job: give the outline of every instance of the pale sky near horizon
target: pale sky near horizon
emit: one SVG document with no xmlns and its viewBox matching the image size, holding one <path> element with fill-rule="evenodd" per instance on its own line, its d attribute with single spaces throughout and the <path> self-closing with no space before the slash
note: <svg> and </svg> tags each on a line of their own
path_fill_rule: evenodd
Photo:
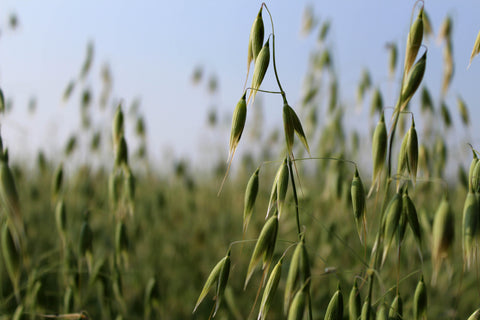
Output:
<svg viewBox="0 0 480 320">
<path fill-rule="evenodd" d="M 32 157 L 40 147 L 51 155 L 62 151 L 70 133 L 80 131 L 78 98 L 65 105 L 61 99 L 68 81 L 77 76 L 84 59 L 86 45 L 91 40 L 95 46 L 93 70 L 84 85 L 94 88 L 97 100 L 100 93 L 99 76 L 101 64 L 108 62 L 113 76 L 113 97 L 124 99 L 127 107 L 138 96 L 141 101 L 141 111 L 146 119 L 150 153 L 157 160 L 170 153 L 169 158 L 192 157 L 210 151 L 204 149 L 216 145 L 214 152 L 228 152 L 229 128 L 214 133 L 206 127 L 207 112 L 215 104 L 221 118 L 230 116 L 242 92 L 245 74 L 248 39 L 251 25 L 261 5 L 261 1 L 118 1 L 9 0 L 0 2 L 0 85 L 7 98 L 14 100 L 13 113 L 1 120 L 2 134 L 13 155 Z M 354 104 L 356 86 L 364 67 L 370 70 L 374 84 L 384 84 L 388 77 L 388 55 L 384 44 L 393 41 L 399 45 L 399 61 L 403 61 L 404 47 L 414 1 L 309 1 L 266 1 L 275 22 L 278 71 L 292 107 L 299 102 L 310 53 L 316 44 L 317 31 L 308 37 L 300 36 L 302 15 L 309 3 L 321 23 L 329 18 L 331 26 L 328 42 L 333 49 L 343 102 Z M 475 120 L 479 115 L 480 90 L 475 90 L 480 78 L 480 57 L 475 60 L 470 69 L 466 69 L 475 38 L 480 28 L 480 2 L 473 0 L 466 1 L 426 0 L 425 5 L 436 33 L 448 13 L 453 19 L 455 74 L 447 99 L 454 122 L 459 123 L 456 102 L 457 93 L 464 98 L 469 108 L 472 125 L 467 135 L 473 146 L 480 144 L 479 126 Z M 441 85 L 443 47 L 430 39 L 425 82 L 432 92 L 438 92 Z M 194 87 L 191 81 L 193 70 L 198 65 L 203 66 L 206 76 L 216 75 L 220 89 L 214 97 L 207 94 L 206 83 Z M 281 125 L 280 101 L 277 96 L 264 99 L 266 122 Z M 11 13 L 18 15 L 19 27 L 13 31 L 8 28 L 8 18 Z M 27 114 L 27 103 L 33 95 L 37 101 L 36 115 Z M 273 74 L 270 70 L 262 87 L 275 89 Z M 94 120 L 110 125 L 111 111 Z M 454 132 L 460 143 L 465 133 L 458 125 Z M 394 104 L 393 97 L 384 96 L 386 104 Z M 271 29 L 264 12 L 267 33 Z"/>
</svg>

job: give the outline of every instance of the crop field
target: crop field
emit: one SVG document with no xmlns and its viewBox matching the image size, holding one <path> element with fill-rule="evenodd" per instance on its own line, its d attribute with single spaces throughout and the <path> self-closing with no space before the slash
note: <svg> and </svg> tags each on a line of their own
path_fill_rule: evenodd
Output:
<svg viewBox="0 0 480 320">
<path fill-rule="evenodd" d="M 446 103 L 454 73 L 452 18 L 448 15 L 440 28 L 433 33 L 426 1 L 412 2 L 412 20 L 404 22 L 408 32 L 401 42 L 388 44 L 388 71 L 396 101 L 390 102 L 366 69 L 358 80 L 356 101 L 370 108 L 360 131 L 355 125 L 354 106 L 346 105 L 339 89 L 340 80 L 329 38 L 330 21 L 318 21 L 306 11 L 303 32 L 317 34 L 319 46 L 312 52 L 300 103 L 293 104 L 283 86 L 276 59 L 276 26 L 270 9 L 274 4 L 259 3 L 258 11 L 252 13 L 252 26 L 244 49 L 248 70 L 244 88 L 235 98 L 229 130 L 228 156 L 211 152 L 216 163 L 198 170 L 189 160 L 175 160 L 171 167 L 158 170 L 149 157 L 148 131 L 140 109 L 119 102 L 110 107 L 111 74 L 103 69 L 99 106 L 108 115 L 102 128 L 92 126 L 92 91 L 81 91 L 80 115 L 83 129 L 70 138 L 60 154 L 51 156 L 39 151 L 31 160 L 12 155 L 7 142 L 0 140 L 0 319 L 366 319 L 480 319 L 480 146 L 464 139 L 460 156 L 452 152 L 451 134 L 471 126 L 470 112 L 478 102 L 464 100 L 460 91 L 456 96 L 457 109 L 450 109 Z M 442 45 L 444 59 L 440 92 L 429 91 L 422 80 L 429 71 L 429 51 L 425 40 L 435 37 Z M 264 96 L 277 96 L 281 122 L 270 128 L 259 125 L 246 134 L 245 128 L 259 120 L 255 109 Z M 0 123 L 9 122 L 8 92 L 0 91 Z M 472 50 L 468 64 L 479 64 L 480 36 L 471 40 Z M 79 78 L 91 72 L 93 46 L 89 44 Z M 80 81 L 67 83 L 62 100 L 69 101 Z M 209 114 L 212 130 L 218 130 L 216 114 Z M 275 87 L 264 86 L 265 75 L 275 79 Z M 201 70 L 194 70 L 194 81 L 200 81 Z M 452 128 L 452 118 L 458 119 L 461 127 Z"/>
</svg>

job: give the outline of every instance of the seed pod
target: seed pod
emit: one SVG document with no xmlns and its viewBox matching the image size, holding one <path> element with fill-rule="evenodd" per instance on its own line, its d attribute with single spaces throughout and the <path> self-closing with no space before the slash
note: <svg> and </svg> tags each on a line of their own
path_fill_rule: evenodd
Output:
<svg viewBox="0 0 480 320">
<path fill-rule="evenodd" d="M 423 33 L 423 5 L 416 19 L 412 25 L 410 29 L 407 41 L 404 72 L 406 75 L 409 74 L 410 69 L 412 66 L 417 56 L 417 54 L 422 43 Z"/>
<path fill-rule="evenodd" d="M 427 303 L 427 294 L 426 287 L 424 281 L 423 274 L 421 278 L 421 279 L 417 285 L 414 296 L 413 303 L 413 310 L 414 318 L 415 320 L 426 319 Z"/>
<path fill-rule="evenodd" d="M 361 313 L 361 309 L 362 307 L 360 293 L 357 284 L 357 282 L 355 281 L 351 291 L 350 290 L 349 299 L 349 320 L 356 320 L 360 317 Z"/>
<path fill-rule="evenodd" d="M 65 245 L 66 243 L 66 234 L 67 224 L 66 207 L 63 199 L 60 199 L 57 203 L 56 209 L 55 212 L 55 217 L 57 229 L 60 235 L 63 244 Z"/>
<path fill-rule="evenodd" d="M 115 165 L 117 168 L 122 166 L 123 165 L 128 166 L 128 150 L 126 141 L 124 137 L 125 136 L 121 136 L 118 144 L 115 150 Z"/>
<path fill-rule="evenodd" d="M 407 219 L 411 229 L 413 233 L 418 246 L 421 247 L 422 240 L 420 224 L 419 224 L 417 212 L 413 202 L 409 196 L 408 194 L 408 190 L 405 188 L 402 199 L 402 206 L 404 211 L 405 209 L 405 215 Z"/>
<path fill-rule="evenodd" d="M 116 173 L 117 172 L 112 172 L 110 175 L 108 185 L 109 196 L 110 202 L 112 208 L 115 208 L 119 200 L 120 194 L 120 189 L 122 185 L 122 176 Z"/>
<path fill-rule="evenodd" d="M 4 113 L 5 111 L 5 103 L 3 91 L 0 87 L 0 113 Z"/>
<path fill-rule="evenodd" d="M 284 294 L 284 311 L 286 315 L 290 307 L 290 303 L 296 289 L 301 281 L 306 282 L 310 277 L 310 269 L 307 252 L 305 246 L 304 239 L 304 235 L 302 235 L 301 239 L 297 245 L 293 254 L 290 266 L 287 277 Z"/>
<path fill-rule="evenodd" d="M 383 109 L 383 99 L 379 88 L 377 87 L 373 93 L 372 99 L 371 103 L 370 116 L 373 116 L 375 112 L 381 113 Z"/>
<path fill-rule="evenodd" d="M 130 215 L 133 215 L 134 211 L 134 205 L 135 195 L 136 185 L 135 178 L 131 171 L 129 167 L 128 167 L 123 171 L 125 171 L 124 176 L 124 180 L 126 196 L 127 201 Z"/>
<path fill-rule="evenodd" d="M 364 187 L 358 172 L 358 168 L 356 166 L 354 177 L 352 181 L 351 188 L 351 197 L 354 216 L 356 223 L 357 227 L 357 231 L 359 235 L 360 240 L 362 241 L 362 236 L 360 228 L 362 222 L 365 216 L 366 206 L 366 200 Z"/>
<path fill-rule="evenodd" d="M 254 174 L 250 178 L 247 185 L 245 193 L 244 202 L 243 226 L 243 232 L 245 233 L 247 229 L 253 210 L 254 205 L 257 197 L 259 186 L 259 169 L 258 167 Z"/>
<path fill-rule="evenodd" d="M 270 217 L 265 224 L 261 231 L 256 244 L 248 267 L 246 279 L 244 287 L 246 287 L 253 273 L 256 266 L 262 257 L 263 255 L 263 264 L 262 269 L 264 269 L 270 265 L 273 253 L 275 246 L 278 227 L 278 215 L 273 215 L 275 216 Z"/>
<path fill-rule="evenodd" d="M 120 252 L 125 252 L 128 250 L 129 244 L 128 236 L 127 232 L 127 228 L 124 222 L 120 220 L 117 224 L 115 235 L 115 242 L 117 254 L 122 253 Z"/>
<path fill-rule="evenodd" d="M 255 62 L 254 71 L 252 79 L 252 86 L 251 84 L 252 89 L 250 92 L 249 101 L 252 97 L 254 102 L 255 97 L 267 71 L 270 60 L 269 38 L 259 53 Z"/>
<path fill-rule="evenodd" d="M 2 227 L 1 242 L 1 246 L 4 263 L 6 269 L 10 279 L 14 287 L 15 293 L 17 295 L 19 277 L 20 277 L 21 254 L 21 250 L 15 242 L 9 225 L 5 222 Z"/>
<path fill-rule="evenodd" d="M 220 299 L 224 291 L 220 292 L 220 289 L 224 290 L 226 285 L 227 280 L 230 267 L 230 249 L 226 256 L 219 261 L 212 270 L 206 281 L 197 301 L 192 313 L 194 313 L 200 304 L 206 296 L 215 283 L 217 282 L 216 297 L 217 298 L 215 304 L 217 308 L 220 303 Z"/>
<path fill-rule="evenodd" d="M 114 117 L 113 121 L 112 130 L 112 134 L 114 147 L 117 146 L 120 141 L 121 138 L 124 134 L 124 118 L 123 113 L 121 108 L 121 104 L 120 103 L 117 107 Z"/>
<path fill-rule="evenodd" d="M 376 320 L 388 320 L 388 317 L 387 310 L 384 304 L 382 304 L 378 309 L 376 317 Z"/>
<path fill-rule="evenodd" d="M 292 304 L 289 310 L 288 315 L 288 320 L 299 320 L 303 319 L 303 316 L 305 312 L 307 296 L 305 289 L 303 289 L 297 292 L 292 302 Z M 304 283 L 304 288 L 305 288 L 306 283 L 305 285 Z"/>
<path fill-rule="evenodd" d="M 56 198 L 60 192 L 62 187 L 63 181 L 63 165 L 64 164 L 60 163 L 56 170 L 54 174 L 53 184 L 52 193 L 53 197 Z"/>
<path fill-rule="evenodd" d="M 262 12 L 263 6 L 262 6 L 259 11 L 256 18 L 253 23 L 250 35 L 251 51 L 252 57 L 255 62 L 262 48 L 264 36 L 264 26 L 262 16 Z"/>
<path fill-rule="evenodd" d="M 472 51 L 468 67 L 470 67 L 472 61 L 475 56 L 479 54 L 480 50 L 480 30 L 475 41 Z M 2 110 L 1 108 L 0 111 Z"/>
<path fill-rule="evenodd" d="M 246 120 L 247 111 L 247 107 L 245 98 L 247 97 L 245 92 L 242 97 L 237 104 L 233 114 L 232 122 L 230 139 L 229 148 L 229 159 L 232 159 L 241 137 L 243 132 Z"/>
<path fill-rule="evenodd" d="M 384 262 L 393 238 L 398 229 L 400 219 L 402 211 L 402 199 L 401 194 L 397 192 L 394 196 L 390 201 L 386 209 L 382 224 L 384 232 L 384 243 L 382 263 Z"/>
<path fill-rule="evenodd" d="M 368 300 L 366 301 L 365 301 L 362 307 L 361 312 L 360 319 L 363 320 L 374 319 L 375 317 L 374 311 L 372 307 L 369 304 Z M 367 316 L 367 314 L 370 309 L 369 316 Z"/>
<path fill-rule="evenodd" d="M 340 289 L 339 287 L 332 297 L 328 305 L 325 315 L 324 320 L 342 320 L 343 318 L 343 297 Z"/>
<path fill-rule="evenodd" d="M 397 174 L 397 192 L 398 192 L 400 184 L 403 174 L 405 170 L 409 171 L 408 162 L 408 143 L 410 131 L 408 131 L 403 138 L 402 141 L 401 147 L 398 155 Z"/>
<path fill-rule="evenodd" d="M 473 312 L 467 320 L 480 320 L 480 308 Z"/>
<path fill-rule="evenodd" d="M 436 212 L 433 224 L 432 237 L 432 261 L 434 265 L 434 269 L 437 270 L 440 266 L 441 260 L 447 256 L 448 252 L 452 245 L 454 237 L 454 216 L 450 205 L 446 196 L 443 196 L 439 206 Z"/>
<path fill-rule="evenodd" d="M 288 153 L 291 154 L 292 152 L 293 145 L 294 139 L 294 133 L 295 131 L 293 121 L 293 116 L 291 110 L 291 108 L 285 102 L 283 109 L 283 115 L 284 129 L 287 148 Z"/>
<path fill-rule="evenodd" d="M 377 190 L 379 185 L 381 172 L 384 166 L 387 148 L 387 132 L 385 123 L 384 114 L 382 113 L 381 117 L 378 123 L 374 132 L 372 144 L 373 173 L 372 186 L 372 191 L 374 186 L 377 181 Z"/>
<path fill-rule="evenodd" d="M 422 88 L 421 97 L 421 111 L 424 112 L 428 111 L 433 112 L 434 107 L 433 106 L 433 102 L 430 94 L 427 88 L 425 87 Z"/>
<path fill-rule="evenodd" d="M 423 12 L 423 22 L 424 36 L 426 36 L 427 37 L 432 35 L 433 37 L 433 30 L 432 26 L 431 21 L 425 10 Z"/>
<path fill-rule="evenodd" d="M 417 133 L 415 129 L 415 123 L 412 117 L 412 124 L 407 135 L 408 137 L 406 149 L 407 149 L 407 153 L 408 167 L 413 184 L 415 186 L 418 164 L 418 142 Z"/>
<path fill-rule="evenodd" d="M 225 262 L 220 271 L 220 273 L 217 285 L 216 297 L 215 310 L 213 314 L 213 318 L 215 316 L 217 312 L 224 294 L 225 290 L 228 280 L 230 269 L 231 262 L 230 257 L 230 250 L 229 250 L 226 257 Z"/>
<path fill-rule="evenodd" d="M 400 295 L 397 294 L 394 300 L 391 305 L 388 316 L 389 316 L 389 320 L 402 320 L 403 318 L 403 302 L 400 296 Z"/>
<path fill-rule="evenodd" d="M 278 212 L 279 218 L 283 210 L 283 209 L 286 197 L 286 194 L 288 190 L 289 176 L 289 171 L 286 157 L 278 171 L 277 190 L 277 200 Z"/>
<path fill-rule="evenodd" d="M 446 128 L 450 128 L 452 124 L 452 122 L 450 112 L 448 107 L 444 101 L 442 101 L 440 109 L 442 118 Z"/>
<path fill-rule="evenodd" d="M 393 77 L 395 73 L 396 64 L 397 64 L 398 51 L 397 47 L 395 43 L 389 43 L 388 46 L 390 54 L 389 57 L 389 71 L 390 77 Z"/>
<path fill-rule="evenodd" d="M 425 72 L 426 64 L 426 51 L 415 64 L 412 69 L 408 75 L 405 85 L 402 91 L 402 110 L 406 106 L 418 88 L 423 78 Z"/>
<path fill-rule="evenodd" d="M 463 215 L 463 226 L 462 230 L 463 232 L 462 236 L 463 242 L 463 250 L 464 264 L 469 268 L 474 254 L 473 247 L 476 234 L 477 230 L 478 220 L 478 212 L 479 212 L 477 200 L 475 193 L 469 191 L 466 198 L 464 206 Z"/>
<path fill-rule="evenodd" d="M 281 277 L 281 272 L 283 257 L 277 262 L 266 284 L 262 298 L 259 311 L 258 320 L 264 320 L 269 310 L 275 294 L 278 287 L 279 281 Z"/>
<path fill-rule="evenodd" d="M 459 96 L 457 96 L 457 103 L 460 115 L 461 115 L 462 121 L 465 126 L 468 126 L 469 124 L 469 118 L 468 109 L 466 105 L 464 100 Z"/>
<path fill-rule="evenodd" d="M 472 150 L 473 156 L 470 166 L 469 170 L 469 174 L 468 178 L 469 182 L 469 190 L 475 192 L 479 189 L 480 185 L 480 166 L 477 164 L 479 163 L 478 158 L 475 152 L 475 151 Z"/>
</svg>

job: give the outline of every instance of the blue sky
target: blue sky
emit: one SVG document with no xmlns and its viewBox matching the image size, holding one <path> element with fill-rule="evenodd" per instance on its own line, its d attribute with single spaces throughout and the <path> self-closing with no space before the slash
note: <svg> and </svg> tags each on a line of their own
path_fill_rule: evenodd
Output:
<svg viewBox="0 0 480 320">
<path fill-rule="evenodd" d="M 138 96 L 142 100 L 141 111 L 146 117 L 150 151 L 153 157 L 160 159 L 168 153 L 170 158 L 197 156 L 215 147 L 215 152 L 228 152 L 229 128 L 212 133 L 206 126 L 207 111 L 215 104 L 221 117 L 229 117 L 242 93 L 245 74 L 248 38 L 251 26 L 260 6 L 261 1 L 136 1 L 20 1 L 0 2 L 0 85 L 8 98 L 14 101 L 14 111 L 2 122 L 2 136 L 14 154 L 34 155 L 40 147 L 53 154 L 62 150 L 70 132 L 79 129 L 78 99 L 65 105 L 60 100 L 67 83 L 79 73 L 88 41 L 93 41 L 95 48 L 93 72 L 83 85 L 97 88 L 101 64 L 108 62 L 112 70 L 114 97 L 124 99 L 127 106 Z M 309 56 L 316 43 L 316 32 L 307 38 L 300 35 L 301 21 L 305 7 L 310 4 L 321 23 L 328 18 L 332 24 L 328 42 L 332 47 L 340 81 L 341 95 L 346 104 L 354 104 L 356 85 L 364 68 L 370 69 L 374 84 L 385 85 L 388 75 L 388 56 L 384 43 L 394 41 L 399 45 L 399 61 L 403 61 L 404 45 L 414 1 L 387 1 L 383 0 L 353 1 L 301 1 L 266 1 L 275 22 L 278 72 L 293 108 L 300 99 Z M 480 100 L 480 91 L 476 90 L 480 76 L 480 60 L 475 60 L 470 69 L 466 70 L 473 44 L 480 27 L 480 1 L 426 0 L 425 5 L 436 33 L 447 13 L 452 16 L 454 24 L 454 55 L 456 67 L 453 83 L 447 98 L 454 121 L 458 121 L 455 99 L 459 92 L 466 101 L 472 119 L 478 118 L 479 113 L 476 106 Z M 438 92 L 441 84 L 442 47 L 434 41 L 428 41 L 429 53 L 425 82 L 432 92 Z M 202 65 L 206 75 L 215 74 L 219 82 L 219 91 L 212 98 L 204 86 L 192 86 L 191 77 L 194 67 Z M 280 97 L 264 97 L 265 115 L 269 124 L 281 123 Z M 474 121 L 467 141 L 480 145 L 479 126 Z M 12 12 L 18 15 L 19 27 L 14 31 L 7 29 L 8 17 Z M 32 95 L 37 98 L 37 113 L 32 116 L 27 113 L 27 104 Z M 269 72 L 262 87 L 276 89 L 273 74 Z M 97 122 L 110 124 L 111 112 L 98 113 Z M 384 96 L 386 104 L 394 104 L 394 94 Z M 459 138 L 466 134 L 461 130 L 457 130 Z"/>
</svg>

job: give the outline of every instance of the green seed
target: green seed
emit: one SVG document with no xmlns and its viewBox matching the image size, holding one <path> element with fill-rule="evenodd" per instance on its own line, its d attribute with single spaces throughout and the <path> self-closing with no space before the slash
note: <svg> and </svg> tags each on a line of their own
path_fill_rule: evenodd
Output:
<svg viewBox="0 0 480 320">
<path fill-rule="evenodd" d="M 423 275 L 422 277 L 418 284 L 417 285 L 414 296 L 413 303 L 413 309 L 414 319 L 417 320 L 426 319 L 427 317 L 427 294 L 426 287 L 425 285 Z"/>
<path fill-rule="evenodd" d="M 246 287 L 254 271 L 256 266 L 263 256 L 263 264 L 262 269 L 264 269 L 270 265 L 274 250 L 275 246 L 278 227 L 278 215 L 274 215 L 268 219 L 261 231 L 257 241 L 256 245 L 252 254 L 248 268 L 246 279 L 244 287 Z"/>
<path fill-rule="evenodd" d="M 480 308 L 473 312 L 467 320 L 480 320 Z"/>
<path fill-rule="evenodd" d="M 433 224 L 432 237 L 432 261 L 436 270 L 440 267 L 440 263 L 448 254 L 448 252 L 451 247 L 453 243 L 454 235 L 454 216 L 450 205 L 446 196 L 443 196 L 439 206 L 436 212 Z"/>
<path fill-rule="evenodd" d="M 212 270 L 207 279 L 197 301 L 192 313 L 194 313 L 200 304 L 204 299 L 208 293 L 208 292 L 213 286 L 216 282 L 218 283 L 216 291 L 217 297 L 216 304 L 219 303 L 219 295 L 218 295 L 220 287 L 220 280 L 222 280 L 222 288 L 226 283 L 226 279 L 221 279 L 223 275 L 223 277 L 228 276 L 228 272 L 230 267 L 230 249 L 226 256 L 219 261 Z"/>
<path fill-rule="evenodd" d="M 288 315 L 288 320 L 302 320 L 304 315 L 306 306 L 307 294 L 304 290 L 299 290 L 296 294 L 292 302 L 292 304 L 289 310 Z"/>
<path fill-rule="evenodd" d="M 262 16 L 262 12 L 263 6 L 262 6 L 259 11 L 256 18 L 253 23 L 250 36 L 251 40 L 251 47 L 253 60 L 256 61 L 257 57 L 262 49 L 264 36 L 264 26 Z"/>
<path fill-rule="evenodd" d="M 259 53 L 255 62 L 254 71 L 252 79 L 252 89 L 248 100 L 253 97 L 253 102 L 263 80 L 269 65 L 270 60 L 270 56 L 269 39 L 267 41 Z"/>
<path fill-rule="evenodd" d="M 400 295 L 397 294 L 395 298 L 390 307 L 389 314 L 388 313 L 389 319 L 390 320 L 402 320 L 403 318 L 403 302 L 400 296 Z"/>
<path fill-rule="evenodd" d="M 468 109 L 466 105 L 464 100 L 459 96 L 457 96 L 457 103 L 460 115 L 461 115 L 461 118 L 464 125 L 467 126 L 469 125 L 469 118 Z"/>
<path fill-rule="evenodd" d="M 121 104 L 120 103 L 117 107 L 114 117 L 113 122 L 112 130 L 112 134 L 114 145 L 115 146 L 119 143 L 121 138 L 124 134 L 124 116 L 122 111 Z"/>
<path fill-rule="evenodd" d="M 259 169 L 258 167 L 254 174 L 250 178 L 247 185 L 245 193 L 244 202 L 243 227 L 243 232 L 246 232 L 253 210 L 254 205 L 257 197 L 259 186 Z"/>
<path fill-rule="evenodd" d="M 357 231 L 359 235 L 360 240 L 362 241 L 361 225 L 365 216 L 366 208 L 366 198 L 363 183 L 360 177 L 358 172 L 358 168 L 356 166 L 354 177 L 351 184 L 351 197 L 354 216 L 356 223 L 357 227 Z"/>
<path fill-rule="evenodd" d="M 349 320 L 358 320 L 358 319 L 361 315 L 361 307 L 362 309 L 361 298 L 360 293 L 357 284 L 356 280 L 350 292 L 349 297 Z"/>
<path fill-rule="evenodd" d="M 66 211 L 66 207 L 63 199 L 60 199 L 57 203 L 56 209 L 55 212 L 56 225 L 61 238 L 64 245 L 66 244 L 67 218 Z"/>
<path fill-rule="evenodd" d="M 128 166 L 128 150 L 126 141 L 124 137 L 125 136 L 121 136 L 118 144 L 115 150 L 115 166 L 118 168 L 122 166 L 123 165 Z"/>
<path fill-rule="evenodd" d="M 410 29 L 407 42 L 404 73 L 408 75 L 410 70 L 417 56 L 417 54 L 421 45 L 424 31 L 423 20 L 423 5 L 416 19 L 412 25 Z"/>
<path fill-rule="evenodd" d="M 396 193 L 389 203 L 386 209 L 382 225 L 384 230 L 384 246 L 383 251 L 382 266 L 387 254 L 391 244 L 391 242 L 398 229 L 399 224 L 402 211 L 402 197 L 400 193 Z"/>
<path fill-rule="evenodd" d="M 245 92 L 242 97 L 237 104 L 233 114 L 232 122 L 230 139 L 229 148 L 229 159 L 232 159 L 241 137 L 243 132 L 246 120 L 247 111 L 247 107 L 245 98 L 247 97 Z"/>
<path fill-rule="evenodd" d="M 380 176 L 382 171 L 384 167 L 386 155 L 387 147 L 387 132 L 385 123 L 384 114 L 382 113 L 381 117 L 378 123 L 374 132 L 372 144 L 373 173 L 372 186 L 372 191 L 374 186 L 377 182 L 377 190 L 380 182 Z"/>
<path fill-rule="evenodd" d="M 383 109 L 384 105 L 383 104 L 383 99 L 379 88 L 377 87 L 373 93 L 371 104 L 370 115 L 373 116 L 375 112 L 381 113 Z"/>
<path fill-rule="evenodd" d="M 266 284 L 262 298 L 258 318 L 260 320 L 264 320 L 269 310 L 271 305 L 279 283 L 281 276 L 281 270 L 282 266 L 283 258 L 280 259 L 275 266 Z"/>
<path fill-rule="evenodd" d="M 421 108 L 422 112 L 424 112 L 428 111 L 433 112 L 434 108 L 433 106 L 433 102 L 430 94 L 427 88 L 425 87 L 422 88 L 421 99 Z"/>
<path fill-rule="evenodd" d="M 450 112 L 448 107 L 444 101 L 442 101 L 440 109 L 442 118 L 444 123 L 446 127 L 447 128 L 451 127 L 452 123 Z"/>
<path fill-rule="evenodd" d="M 377 313 L 376 320 L 388 320 L 388 315 L 386 306 L 383 303 L 378 309 Z"/>
<path fill-rule="evenodd" d="M 474 254 L 474 242 L 477 231 L 478 223 L 478 212 L 479 212 L 477 200 L 475 193 L 469 191 L 466 198 L 464 206 L 463 215 L 463 226 L 462 230 L 463 232 L 462 236 L 463 242 L 463 250 L 464 264 L 469 268 L 473 258 Z"/>
<path fill-rule="evenodd" d="M 411 229 L 413 233 L 418 246 L 421 247 L 422 239 L 422 235 L 420 225 L 418 219 L 418 215 L 414 204 L 410 197 L 409 197 L 407 188 L 406 190 L 405 188 L 402 199 L 402 206 L 404 211 L 405 209 L 405 215 L 407 219 Z"/>
<path fill-rule="evenodd" d="M 225 262 L 222 267 L 220 271 L 220 273 L 217 284 L 215 310 L 213 314 L 213 318 L 215 316 L 217 312 L 224 294 L 225 290 L 228 280 L 230 269 L 231 262 L 230 257 L 230 250 L 229 250 L 226 257 Z"/>
<path fill-rule="evenodd" d="M 412 118 L 412 124 L 410 130 L 409 128 L 406 150 L 407 148 L 407 154 L 408 166 L 413 185 L 415 185 L 416 181 L 417 172 L 418 166 L 418 142 L 417 133 L 415 129 L 415 124 Z"/>
<path fill-rule="evenodd" d="M 469 67 L 470 66 L 472 61 L 474 57 L 478 55 L 480 51 L 480 30 L 475 41 L 472 51 L 469 63 Z"/>
<path fill-rule="evenodd" d="M 325 315 L 324 320 L 342 320 L 343 318 L 343 297 L 340 288 L 334 293 L 328 305 Z"/>
<path fill-rule="evenodd" d="M 304 234 L 301 239 L 297 245 L 293 254 L 290 266 L 287 277 L 284 294 L 284 311 L 287 315 L 295 291 L 301 282 L 306 282 L 310 277 L 310 268 L 308 259 L 308 255 L 305 246 Z"/>
<path fill-rule="evenodd" d="M 287 159 L 285 158 L 278 172 L 277 189 L 277 199 L 278 213 L 279 217 L 280 217 L 283 211 L 284 206 L 287 192 L 288 190 L 289 176 L 289 172 L 288 168 Z"/>
<path fill-rule="evenodd" d="M 406 106 L 418 88 L 423 78 L 425 72 L 426 64 L 426 51 L 415 64 L 411 69 L 410 74 L 409 72 L 407 78 L 406 83 L 402 91 L 402 106 L 401 111 Z"/>
</svg>

